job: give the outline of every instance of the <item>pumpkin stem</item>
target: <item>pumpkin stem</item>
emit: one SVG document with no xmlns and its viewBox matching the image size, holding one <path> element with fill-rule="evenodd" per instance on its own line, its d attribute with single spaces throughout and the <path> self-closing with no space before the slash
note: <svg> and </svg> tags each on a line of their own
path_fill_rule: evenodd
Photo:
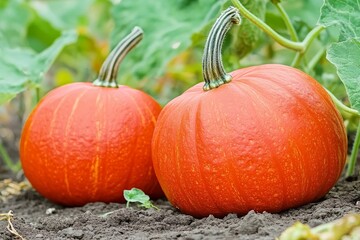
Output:
<svg viewBox="0 0 360 240">
<path fill-rule="evenodd" d="M 210 32 L 206 42 L 202 62 L 203 76 L 205 83 L 203 87 L 204 91 L 207 91 L 218 87 L 226 83 L 230 82 L 232 78 L 231 75 L 225 72 L 222 61 L 221 51 L 224 39 L 227 32 L 233 24 L 240 24 L 241 20 L 238 9 L 231 6 L 224 11 L 219 17 L 214 24 Z"/>
<path fill-rule="evenodd" d="M 101 67 L 100 72 L 98 78 L 92 83 L 96 86 L 107 87 L 118 88 L 117 79 L 117 74 L 120 62 L 124 59 L 128 52 L 132 49 L 142 40 L 143 36 L 143 30 L 139 27 L 135 27 L 130 34 L 129 34 L 117 44 L 117 46 L 113 49 L 109 55 L 105 60 Z"/>
</svg>

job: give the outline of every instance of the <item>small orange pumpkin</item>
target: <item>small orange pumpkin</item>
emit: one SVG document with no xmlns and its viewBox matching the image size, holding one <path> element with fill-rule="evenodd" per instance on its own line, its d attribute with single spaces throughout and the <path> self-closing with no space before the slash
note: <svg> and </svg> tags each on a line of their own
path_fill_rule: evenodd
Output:
<svg viewBox="0 0 360 240">
<path fill-rule="evenodd" d="M 151 158 L 151 140 L 156 120 L 161 108 L 158 103 L 145 93 L 116 83 L 117 71 L 120 62 L 128 52 L 142 39 L 143 33 L 140 28 L 135 28 L 132 33 L 122 40 L 111 53 L 102 66 L 99 77 L 94 83 L 73 83 L 54 89 L 42 99 L 30 115 L 25 124 L 22 133 L 20 147 L 20 157 L 25 175 L 36 190 L 45 197 L 57 203 L 66 205 L 75 206 L 97 201 L 108 202 L 124 202 L 123 190 L 134 187 L 142 189 L 146 193 L 155 198 L 161 196 L 162 192 L 153 170 Z"/>
</svg>

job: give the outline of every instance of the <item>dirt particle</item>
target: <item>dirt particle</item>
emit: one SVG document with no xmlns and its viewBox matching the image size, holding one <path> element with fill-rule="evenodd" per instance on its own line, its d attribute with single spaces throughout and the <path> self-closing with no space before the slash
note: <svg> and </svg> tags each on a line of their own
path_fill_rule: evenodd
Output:
<svg viewBox="0 0 360 240">
<path fill-rule="evenodd" d="M 194 219 L 194 218 L 188 215 L 181 215 L 180 217 L 178 216 L 173 215 L 173 216 L 164 217 L 163 222 L 172 225 L 190 225 Z"/>
<path fill-rule="evenodd" d="M 259 228 L 264 225 L 264 221 L 265 219 L 263 215 L 259 213 L 255 213 L 254 211 L 250 211 L 247 215 L 245 215 L 241 222 L 232 226 L 230 226 L 231 231 L 236 232 L 239 234 L 243 234 L 248 235 L 255 234 L 257 233 Z"/>
<path fill-rule="evenodd" d="M 225 221 L 233 219 L 237 219 L 238 218 L 237 214 L 230 213 L 232 214 L 229 214 L 223 218 Z"/>
<path fill-rule="evenodd" d="M 46 209 L 46 213 L 45 211 L 46 215 L 50 215 L 56 213 L 56 208 L 50 208 Z"/>
<path fill-rule="evenodd" d="M 81 230 L 75 230 L 71 227 L 64 229 L 59 232 L 60 235 L 64 235 L 64 236 L 73 238 L 78 239 L 82 239 L 84 235 L 84 232 Z"/>
<path fill-rule="evenodd" d="M 86 225 L 86 229 L 90 231 L 93 231 L 94 229 L 95 228 L 91 225 Z"/>
</svg>

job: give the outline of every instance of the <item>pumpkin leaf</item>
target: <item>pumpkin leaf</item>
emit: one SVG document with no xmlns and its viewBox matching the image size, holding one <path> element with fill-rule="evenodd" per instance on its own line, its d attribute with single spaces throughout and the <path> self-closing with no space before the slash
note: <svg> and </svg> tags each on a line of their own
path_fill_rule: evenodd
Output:
<svg viewBox="0 0 360 240">
<path fill-rule="evenodd" d="M 26 37 L 27 31 L 27 27 L 32 19 L 34 17 L 29 10 L 28 6 L 24 2 L 23 0 L 2 0 L 0 7 L 0 43 L 2 47 L 6 46 L 10 47 L 19 46 L 23 45 Z"/>
<path fill-rule="evenodd" d="M 142 207 L 149 208 L 154 208 L 159 209 L 151 203 L 150 198 L 149 196 L 145 194 L 142 190 L 135 188 L 130 189 L 132 190 L 124 190 L 124 194 L 123 192 L 124 197 L 127 202 L 126 207 L 129 207 L 129 204 L 132 203 L 140 203 L 141 208 Z"/>
<path fill-rule="evenodd" d="M 263 33 L 261 29 L 260 29 L 254 24 L 249 20 L 245 18 L 242 18 L 242 22 L 240 26 L 233 28 L 233 32 L 232 41 L 229 53 L 223 55 L 233 55 L 230 53 L 236 54 L 237 61 L 244 57 L 254 49 L 256 45 Z M 267 1 L 263 0 L 248 0 L 246 1 L 242 1 L 244 6 L 252 13 L 263 21 L 265 17 L 266 5 Z"/>
<path fill-rule="evenodd" d="M 36 1 L 31 1 L 31 5 L 35 10 L 41 17 L 49 22 L 57 29 L 67 30 L 76 27 L 81 16 L 85 14 L 90 6 L 94 1 L 94 0 L 69 1 L 68 0 L 65 4 L 63 0 L 42 1 L 35 0 Z"/>
<path fill-rule="evenodd" d="M 336 43 L 331 45 L 327 52 L 327 59 L 336 66 L 338 75 L 343 82 L 347 91 L 352 108 L 360 111 L 360 37 L 355 39 L 350 39 L 342 42 Z"/>
<path fill-rule="evenodd" d="M 359 1 L 349 0 L 342 1 L 334 0 L 325 0 L 324 4 L 321 9 L 321 13 L 319 21 L 319 24 L 324 25 L 322 26 L 328 27 L 334 25 L 339 26 L 341 30 L 340 37 L 339 41 L 343 41 L 347 39 L 352 38 L 360 37 L 360 6 Z"/>
<path fill-rule="evenodd" d="M 188 48 L 192 44 L 191 37 L 194 33 L 198 32 L 212 19 L 218 14 L 223 1 L 211 0 L 180 0 L 176 1 L 162 0 L 151 1 L 135 0 L 123 0 L 113 6 L 112 14 L 115 24 L 115 28 L 111 38 L 113 46 L 135 26 L 140 26 L 144 31 L 144 38 L 140 44 L 130 53 L 121 65 L 119 70 L 121 76 L 128 75 L 134 76 L 138 79 L 158 77 L 163 73 L 166 66 L 171 59 Z"/>
<path fill-rule="evenodd" d="M 44 75 L 49 69 L 56 58 L 63 48 L 65 46 L 74 42 L 77 36 L 73 30 L 68 32 L 64 32 L 51 46 L 40 53 L 36 53 L 30 49 L 24 48 L 0 48 L 0 105 L 10 100 L 19 93 L 28 89 L 39 85 Z"/>
<path fill-rule="evenodd" d="M 286 0 L 288 1 L 283 1 L 281 2 L 287 13 L 292 21 L 296 24 L 296 22 L 302 22 L 306 25 L 312 28 L 314 26 L 315 26 L 318 20 L 319 16 L 319 12 L 323 3 L 323 0 L 304 0 L 300 1 L 294 0 Z"/>
<path fill-rule="evenodd" d="M 339 77 L 344 84 L 351 104 L 354 109 L 360 111 L 360 34 L 360 6 L 358 1 L 346 0 L 347 1 L 325 0 L 324 4 L 321 9 L 321 14 L 319 19 L 319 23 L 326 27 L 332 26 L 334 25 L 340 28 L 340 35 L 338 43 L 333 43 L 329 48 L 327 52 L 327 59 L 336 66 Z"/>
</svg>

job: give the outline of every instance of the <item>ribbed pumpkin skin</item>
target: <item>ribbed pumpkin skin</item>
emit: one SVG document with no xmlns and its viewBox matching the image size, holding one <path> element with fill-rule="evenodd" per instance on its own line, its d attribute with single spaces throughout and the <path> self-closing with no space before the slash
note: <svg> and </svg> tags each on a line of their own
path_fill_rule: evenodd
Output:
<svg viewBox="0 0 360 240">
<path fill-rule="evenodd" d="M 229 213 L 246 214 L 249 210 L 277 212 L 318 200 L 328 192 L 339 178 L 345 163 L 347 151 L 347 138 L 342 119 L 327 93 L 314 79 L 302 72 L 287 66 L 273 64 L 246 68 L 232 72 L 233 80 L 229 83 L 207 92 L 202 91 L 203 83 L 197 84 L 165 106 L 158 119 L 154 134 L 152 145 L 154 168 L 162 189 L 169 201 L 183 212 L 198 217 L 213 215 L 221 217 Z"/>
<path fill-rule="evenodd" d="M 160 197 L 162 193 L 153 170 L 151 158 L 151 140 L 156 120 L 161 108 L 151 97 L 140 91 L 124 86 L 117 88 L 96 87 L 89 83 L 74 83 L 55 89 L 42 99 L 29 117 L 23 129 L 20 146 L 20 157 L 25 175 L 36 190 L 45 197 L 57 203 L 65 205 L 75 206 L 97 201 L 108 202 L 124 202 L 123 190 L 137 187 L 153 197 Z"/>
</svg>

